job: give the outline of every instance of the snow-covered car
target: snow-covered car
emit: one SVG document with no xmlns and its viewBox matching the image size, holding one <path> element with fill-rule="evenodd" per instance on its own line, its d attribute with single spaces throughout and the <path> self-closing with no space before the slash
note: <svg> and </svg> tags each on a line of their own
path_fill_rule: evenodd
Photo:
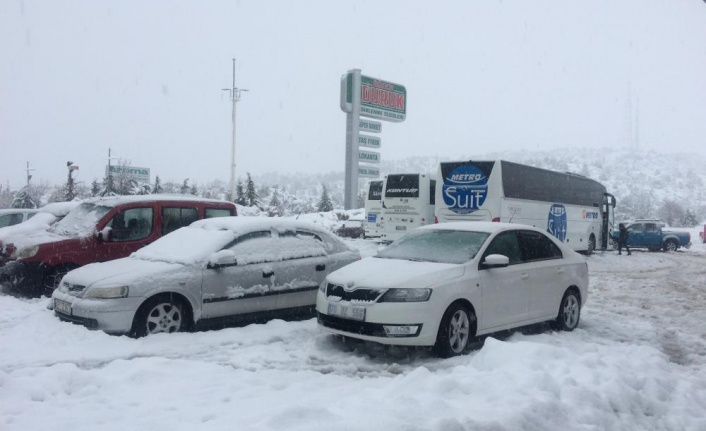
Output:
<svg viewBox="0 0 706 431">
<path fill-rule="evenodd" d="M 110 333 L 144 336 L 148 334 L 189 330 L 197 323 L 216 322 L 225 319 L 254 319 L 258 317 L 291 316 L 307 313 L 313 315 L 317 289 L 329 273 L 359 259 L 361 255 L 325 229 L 309 223 L 277 218 L 223 217 L 198 221 L 167 235 L 127 257 L 108 262 L 91 264 L 69 272 L 52 295 L 54 312 L 59 318 Z"/>
<path fill-rule="evenodd" d="M 38 210 L 34 209 L 14 209 L 0 209 L 0 228 L 3 228 L 19 224 L 30 219 L 32 217 L 38 213 Z"/>
<path fill-rule="evenodd" d="M 468 353 L 473 337 L 550 320 L 557 329 L 572 331 L 578 325 L 581 307 L 585 304 L 588 292 L 588 271 L 586 259 L 539 229 L 517 224 L 482 222 L 452 222 L 418 227 L 376 254 L 330 274 L 317 293 L 317 313 L 319 325 L 327 332 L 390 345 L 433 346 L 438 356 L 447 357 Z"/>
<path fill-rule="evenodd" d="M 361 238 L 365 238 L 364 220 L 347 220 L 334 232 L 340 237 Z"/>
</svg>

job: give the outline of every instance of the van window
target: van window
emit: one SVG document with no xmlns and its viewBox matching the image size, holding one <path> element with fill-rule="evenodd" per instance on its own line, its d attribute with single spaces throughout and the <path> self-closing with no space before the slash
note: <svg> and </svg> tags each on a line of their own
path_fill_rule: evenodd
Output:
<svg viewBox="0 0 706 431">
<path fill-rule="evenodd" d="M 110 240 L 115 242 L 132 241 L 146 238 L 151 234 L 153 218 L 153 208 L 134 208 L 120 212 L 114 216 L 106 226 L 112 228 Z"/>
<path fill-rule="evenodd" d="M 232 209 L 209 208 L 205 208 L 205 218 L 224 217 L 233 216 L 233 212 Z"/>
<path fill-rule="evenodd" d="M 162 210 L 162 235 L 165 235 L 179 228 L 189 225 L 198 219 L 198 212 L 197 208 L 164 207 Z"/>
</svg>

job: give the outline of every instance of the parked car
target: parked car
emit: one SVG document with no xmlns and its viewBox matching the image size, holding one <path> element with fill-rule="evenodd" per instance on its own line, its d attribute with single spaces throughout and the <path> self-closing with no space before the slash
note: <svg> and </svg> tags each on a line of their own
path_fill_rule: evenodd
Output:
<svg viewBox="0 0 706 431">
<path fill-rule="evenodd" d="M 347 220 L 335 231 L 337 235 L 341 237 L 360 238 L 365 238 L 364 220 Z"/>
<path fill-rule="evenodd" d="M 0 260 L 7 263 L 0 268 L 0 284 L 18 289 L 39 288 L 54 289 L 63 275 L 72 269 L 91 263 L 111 260 L 124 257 L 166 234 L 200 219 L 214 217 L 236 215 L 235 203 L 177 195 L 144 195 L 139 196 L 119 196 L 91 199 L 84 201 L 64 218 L 47 230 L 24 232 L 20 235 L 0 235 L 0 248 L 3 252 Z"/>
<path fill-rule="evenodd" d="M 52 295 L 54 311 L 59 318 L 111 333 L 141 336 L 162 332 L 176 332 L 191 329 L 195 324 L 230 319 L 250 319 L 263 316 L 296 315 L 307 312 L 313 316 L 317 289 L 328 273 L 360 259 L 360 255 L 331 233 L 311 223 L 278 218 L 242 217 L 226 217 L 199 221 L 166 236 L 125 258 L 103 263 L 92 264 L 69 272 Z"/>
<path fill-rule="evenodd" d="M 634 222 L 627 224 L 628 236 L 627 245 L 631 248 L 646 248 L 651 251 L 657 251 L 661 249 L 665 251 L 675 251 L 682 247 L 690 249 L 691 243 L 689 232 L 681 232 L 664 229 L 665 224 L 658 220 L 637 220 Z M 620 231 L 616 230 L 613 233 L 614 238 L 618 237 Z"/>
<path fill-rule="evenodd" d="M 19 224 L 29 219 L 39 212 L 35 209 L 14 209 L 0 209 L 0 228 L 3 228 Z"/>
<path fill-rule="evenodd" d="M 549 320 L 555 328 L 570 331 L 578 326 L 581 307 L 586 303 L 588 292 L 588 272 L 586 259 L 540 229 L 516 224 L 484 222 L 451 222 L 424 226 L 406 234 L 376 255 L 352 264 L 330 274 L 317 295 L 317 313 L 319 326 L 331 333 L 385 344 L 409 346 L 433 346 L 438 356 L 447 357 L 468 353 L 473 337 Z"/>
</svg>

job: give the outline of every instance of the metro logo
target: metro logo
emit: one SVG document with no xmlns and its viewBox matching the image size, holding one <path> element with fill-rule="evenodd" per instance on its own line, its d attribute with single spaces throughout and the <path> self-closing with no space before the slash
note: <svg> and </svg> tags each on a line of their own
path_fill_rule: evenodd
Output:
<svg viewBox="0 0 706 431">
<path fill-rule="evenodd" d="M 488 194 L 487 177 L 480 169 L 472 165 L 462 165 L 457 167 L 446 177 L 442 186 L 442 193 L 443 203 L 452 211 L 458 214 L 468 214 L 474 212 L 482 206 Z"/>
</svg>

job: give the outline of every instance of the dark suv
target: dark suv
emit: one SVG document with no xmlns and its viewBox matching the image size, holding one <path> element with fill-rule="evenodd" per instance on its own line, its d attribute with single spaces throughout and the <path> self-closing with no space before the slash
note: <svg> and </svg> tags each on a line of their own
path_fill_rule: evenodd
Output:
<svg viewBox="0 0 706 431">
<path fill-rule="evenodd" d="M 72 269 L 91 263 L 111 260 L 127 256 L 138 249 L 175 230 L 200 219 L 236 215 L 235 203 L 175 195 L 143 195 L 139 196 L 118 196 L 86 200 L 48 231 L 38 232 L 26 237 L 4 238 L 7 243 L 0 246 L 2 253 L 0 259 L 8 262 L 0 270 L 0 283 L 15 288 L 39 288 L 54 289 L 66 273 Z"/>
</svg>

